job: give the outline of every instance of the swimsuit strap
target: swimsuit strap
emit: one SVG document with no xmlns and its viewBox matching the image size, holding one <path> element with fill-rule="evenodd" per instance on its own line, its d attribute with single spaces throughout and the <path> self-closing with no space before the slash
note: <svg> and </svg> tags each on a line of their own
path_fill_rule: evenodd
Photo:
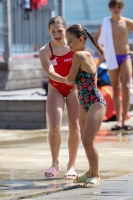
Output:
<svg viewBox="0 0 133 200">
<path fill-rule="evenodd" d="M 52 47 L 50 42 L 49 41 L 49 46 L 53 57 L 54 54 L 53 53 Z"/>
<path fill-rule="evenodd" d="M 78 69 L 82 72 L 88 73 L 86 74 L 96 75 L 97 73 L 97 69 L 95 73 L 90 73 L 85 71 L 80 68 Z"/>
</svg>

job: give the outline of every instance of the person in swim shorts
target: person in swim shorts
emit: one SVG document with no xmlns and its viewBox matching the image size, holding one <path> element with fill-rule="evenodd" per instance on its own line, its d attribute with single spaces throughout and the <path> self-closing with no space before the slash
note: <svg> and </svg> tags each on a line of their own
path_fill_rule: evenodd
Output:
<svg viewBox="0 0 133 200">
<path fill-rule="evenodd" d="M 66 104 L 68 119 L 69 128 L 68 149 L 69 157 L 65 177 L 65 179 L 73 179 L 77 174 L 74 169 L 75 161 L 77 153 L 80 140 L 79 124 L 78 117 L 79 104 L 78 100 L 76 87 L 67 85 L 59 80 L 59 81 L 54 77 L 53 70 L 58 74 L 58 77 L 62 76 L 66 76 L 69 74 L 72 63 L 73 56 L 73 52 L 72 52 L 67 44 L 65 37 L 66 30 L 67 28 L 65 20 L 61 16 L 57 16 L 50 19 L 48 25 L 49 33 L 51 37 L 51 41 L 43 46 L 40 50 L 39 53 L 41 64 L 43 68 L 47 74 L 49 78 L 49 84 L 47 100 L 46 107 L 49 120 L 49 141 L 52 159 L 52 165 L 45 172 L 45 178 L 53 178 L 57 176 L 61 170 L 59 160 L 59 152 L 61 143 L 60 130 L 61 122 L 65 104 Z"/>
<path fill-rule="evenodd" d="M 111 130 L 116 131 L 114 130 L 119 130 L 123 129 L 129 131 L 133 130 L 133 128 L 131 125 L 127 125 L 126 120 L 126 119 L 130 104 L 130 82 L 132 75 L 132 66 L 131 57 L 132 53 L 129 46 L 128 41 L 129 35 L 131 30 L 133 30 L 133 20 L 126 18 L 121 15 L 121 13 L 124 7 L 124 4 L 122 0 L 110 0 L 108 5 L 111 12 L 110 23 L 111 21 L 112 38 L 112 42 L 114 47 L 116 63 L 117 63 L 117 68 L 113 69 L 111 68 L 115 67 L 110 64 L 109 62 L 108 67 L 109 76 L 113 90 L 113 100 L 114 106 L 116 113 L 118 123 L 112 127 Z M 98 42 L 99 39 L 101 35 L 103 28 L 102 30 L 103 23 L 102 25 L 97 32 L 94 38 Z M 103 45 L 104 54 L 108 53 L 110 57 L 111 56 L 111 52 L 107 52 L 107 48 Z M 122 91 L 122 102 L 121 100 L 121 96 L 120 94 Z M 105 59 L 106 59 L 106 55 L 105 54 Z"/>
</svg>

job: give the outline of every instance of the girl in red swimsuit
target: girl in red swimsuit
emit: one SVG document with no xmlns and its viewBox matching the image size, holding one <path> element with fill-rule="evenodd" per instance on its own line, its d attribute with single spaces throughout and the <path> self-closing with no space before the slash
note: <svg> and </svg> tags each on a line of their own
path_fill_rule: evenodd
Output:
<svg viewBox="0 0 133 200">
<path fill-rule="evenodd" d="M 71 65 L 72 63 L 73 53 L 74 52 L 70 51 L 65 55 L 59 56 L 53 54 L 53 52 L 52 47 L 50 42 L 49 45 L 51 52 L 52 55 L 50 59 L 53 65 L 54 69 L 55 72 L 64 77 L 68 75 L 70 71 Z M 50 80 L 50 84 L 54 87 L 65 97 L 69 94 L 73 87 L 74 86 L 65 85 L 67 84 L 63 83 L 57 82 L 51 79 Z"/>
<path fill-rule="evenodd" d="M 61 81 L 63 80 L 62 76 L 68 76 L 72 63 L 73 53 L 67 44 L 65 37 L 66 29 L 67 29 L 65 20 L 59 16 L 58 17 L 54 17 L 50 19 L 48 25 L 49 33 L 51 37 L 51 42 L 45 45 L 41 48 L 39 53 L 41 64 L 43 68 L 47 74 L 50 79 L 46 107 L 49 120 L 49 141 L 52 159 L 52 166 L 45 171 L 45 178 L 51 178 L 56 177 L 60 171 L 60 166 L 58 158 L 61 142 L 60 133 L 60 129 L 63 112 L 65 104 L 66 103 L 68 117 L 69 129 L 70 135 L 69 133 L 68 145 L 69 157 L 67 167 L 67 172 L 65 176 L 66 179 L 73 179 L 77 174 L 74 169 L 75 161 L 80 140 L 78 116 L 78 111 L 79 105 L 76 87 L 72 86 L 66 85 Z M 55 76 L 55 71 L 58 76 Z"/>
</svg>

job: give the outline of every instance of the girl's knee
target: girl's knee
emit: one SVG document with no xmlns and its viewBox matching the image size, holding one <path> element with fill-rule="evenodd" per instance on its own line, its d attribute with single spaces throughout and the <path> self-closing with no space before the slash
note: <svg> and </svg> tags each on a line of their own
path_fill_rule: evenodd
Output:
<svg viewBox="0 0 133 200">
<path fill-rule="evenodd" d="M 52 126 L 51 124 L 49 129 L 51 133 L 56 133 L 60 132 L 60 126 L 56 124 L 52 124 Z"/>
<path fill-rule="evenodd" d="M 71 121 L 69 124 L 69 129 L 73 131 L 71 132 L 74 132 L 79 131 L 80 127 L 79 129 L 79 124 L 78 120 L 74 121 Z"/>
<path fill-rule="evenodd" d="M 86 148 L 91 148 L 93 145 L 94 140 L 89 139 L 88 137 L 83 137 L 82 135 L 81 141 L 82 139 L 83 146 Z"/>
</svg>

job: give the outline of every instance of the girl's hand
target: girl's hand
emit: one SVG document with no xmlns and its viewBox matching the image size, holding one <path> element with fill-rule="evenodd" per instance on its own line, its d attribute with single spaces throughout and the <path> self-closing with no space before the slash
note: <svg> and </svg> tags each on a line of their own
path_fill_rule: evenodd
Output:
<svg viewBox="0 0 133 200">
<path fill-rule="evenodd" d="M 67 75 L 64 79 L 64 83 L 70 86 L 71 86 L 75 85 L 75 82 L 74 81 L 70 82 L 68 79 L 69 75 Z"/>
</svg>

